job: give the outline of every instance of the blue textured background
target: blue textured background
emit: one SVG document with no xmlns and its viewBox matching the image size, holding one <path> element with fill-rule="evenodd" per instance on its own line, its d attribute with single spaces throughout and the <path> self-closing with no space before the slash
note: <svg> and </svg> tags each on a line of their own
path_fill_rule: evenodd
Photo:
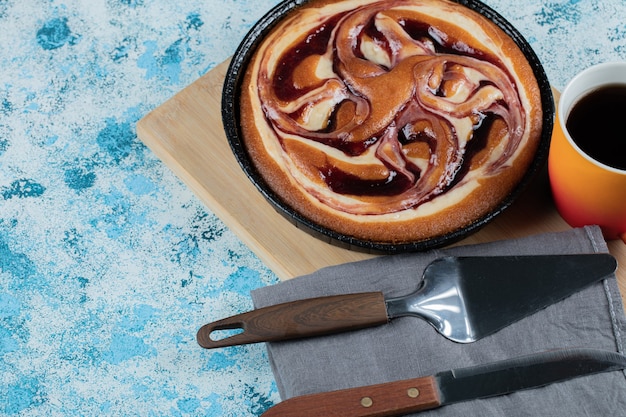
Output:
<svg viewBox="0 0 626 417">
<path fill-rule="evenodd" d="M 122 415 L 161 416 L 258 416 L 279 398 L 262 344 L 208 351 L 195 344 L 195 331 L 203 323 L 251 308 L 249 290 L 276 282 L 276 277 L 135 137 L 136 121 L 232 54 L 249 27 L 279 1 L 275 0 L 74 0 L 0 0 L 0 415 L 57 416 Z M 574 74 L 595 62 L 626 59 L 626 3 L 622 0 L 572 0 L 538 1 L 488 0 L 489 4 L 517 26 L 541 58 L 552 84 L 561 89 Z"/>
</svg>

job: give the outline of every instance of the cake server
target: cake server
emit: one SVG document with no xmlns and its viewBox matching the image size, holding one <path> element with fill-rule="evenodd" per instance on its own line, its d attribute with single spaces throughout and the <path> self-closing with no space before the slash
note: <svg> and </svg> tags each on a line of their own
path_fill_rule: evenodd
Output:
<svg viewBox="0 0 626 417">
<path fill-rule="evenodd" d="M 430 263 L 425 270 L 419 288 L 409 295 L 386 299 L 381 291 L 320 297 L 294 301 L 253 310 L 204 325 L 198 330 L 197 341 L 202 347 L 213 348 L 259 342 L 269 342 L 324 335 L 380 325 L 402 316 L 414 316 L 424 319 L 446 338 L 461 343 L 473 342 L 565 298 L 614 272 L 617 266 L 615 258 L 608 254 L 583 254 L 577 255 L 504 256 L 486 257 L 442 257 Z"/>
<path fill-rule="evenodd" d="M 371 417 L 398 416 L 480 398 L 485 398 L 503 395 L 517 391 L 541 387 L 546 385 L 601 372 L 616 371 L 626 368 L 626 357 L 618 353 L 592 349 L 564 349 L 540 353 L 490 364 L 441 372 L 435 375 L 362 387 L 334 391 L 291 398 L 279 403 L 262 414 L 263 417 L 279 416 L 284 417 Z"/>
</svg>

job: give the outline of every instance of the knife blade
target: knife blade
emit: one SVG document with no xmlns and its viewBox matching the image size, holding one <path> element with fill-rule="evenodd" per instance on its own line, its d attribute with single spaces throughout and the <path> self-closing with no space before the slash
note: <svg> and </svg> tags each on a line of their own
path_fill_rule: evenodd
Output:
<svg viewBox="0 0 626 417">
<path fill-rule="evenodd" d="M 430 376 L 296 397 L 281 402 L 264 412 L 262 417 L 371 417 L 398 416 L 440 407 L 455 403 L 503 395 L 518 391 L 542 387 L 550 384 L 597 373 L 621 370 L 626 368 L 626 357 L 618 353 L 594 349 L 559 349 L 472 367 L 444 371 Z"/>
</svg>

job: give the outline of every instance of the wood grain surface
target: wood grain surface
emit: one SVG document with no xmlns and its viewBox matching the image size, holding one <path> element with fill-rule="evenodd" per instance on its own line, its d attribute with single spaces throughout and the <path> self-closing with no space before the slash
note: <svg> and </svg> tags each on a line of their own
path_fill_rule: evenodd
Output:
<svg viewBox="0 0 626 417">
<path fill-rule="evenodd" d="M 326 335 L 381 325 L 389 322 L 387 306 L 382 292 L 365 292 L 312 298 L 277 304 L 249 311 L 206 324 L 199 329 L 197 336 L 198 343 L 205 348 L 217 348 L 251 343 L 281 341 L 300 338 Z M 219 330 L 238 329 L 242 331 L 229 337 L 219 338 Z"/>
<path fill-rule="evenodd" d="M 323 267 L 370 258 L 377 255 L 367 254 L 336 247 L 318 239 L 299 229 L 272 208 L 246 176 L 233 155 L 224 134 L 221 116 L 221 90 L 228 64 L 226 60 L 140 120 L 137 125 L 137 135 L 198 197 L 217 216 L 282 280 L 309 273 Z M 542 172 L 531 185 L 509 208 L 481 230 L 458 243 L 465 244 L 488 242 L 525 236 L 546 232 L 564 231 L 569 228 L 555 210 L 551 197 L 546 172 Z M 626 292 L 626 244 L 618 240 L 608 243 L 610 252 L 621 262 L 617 273 L 622 297 Z"/>
</svg>

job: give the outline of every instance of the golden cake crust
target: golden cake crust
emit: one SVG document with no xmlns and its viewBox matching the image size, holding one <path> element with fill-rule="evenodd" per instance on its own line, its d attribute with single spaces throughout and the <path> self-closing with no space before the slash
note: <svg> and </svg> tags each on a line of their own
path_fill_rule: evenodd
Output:
<svg viewBox="0 0 626 417">
<path fill-rule="evenodd" d="M 432 239 L 471 225 L 496 209 L 522 179 L 532 161 L 540 141 L 543 117 L 539 87 L 526 57 L 511 38 L 489 19 L 457 3 L 437 0 L 330 1 L 313 0 L 287 15 L 262 41 L 248 65 L 241 87 L 240 118 L 243 141 L 251 160 L 267 184 L 285 203 L 313 222 L 335 232 L 371 242 L 398 244 Z"/>
</svg>

